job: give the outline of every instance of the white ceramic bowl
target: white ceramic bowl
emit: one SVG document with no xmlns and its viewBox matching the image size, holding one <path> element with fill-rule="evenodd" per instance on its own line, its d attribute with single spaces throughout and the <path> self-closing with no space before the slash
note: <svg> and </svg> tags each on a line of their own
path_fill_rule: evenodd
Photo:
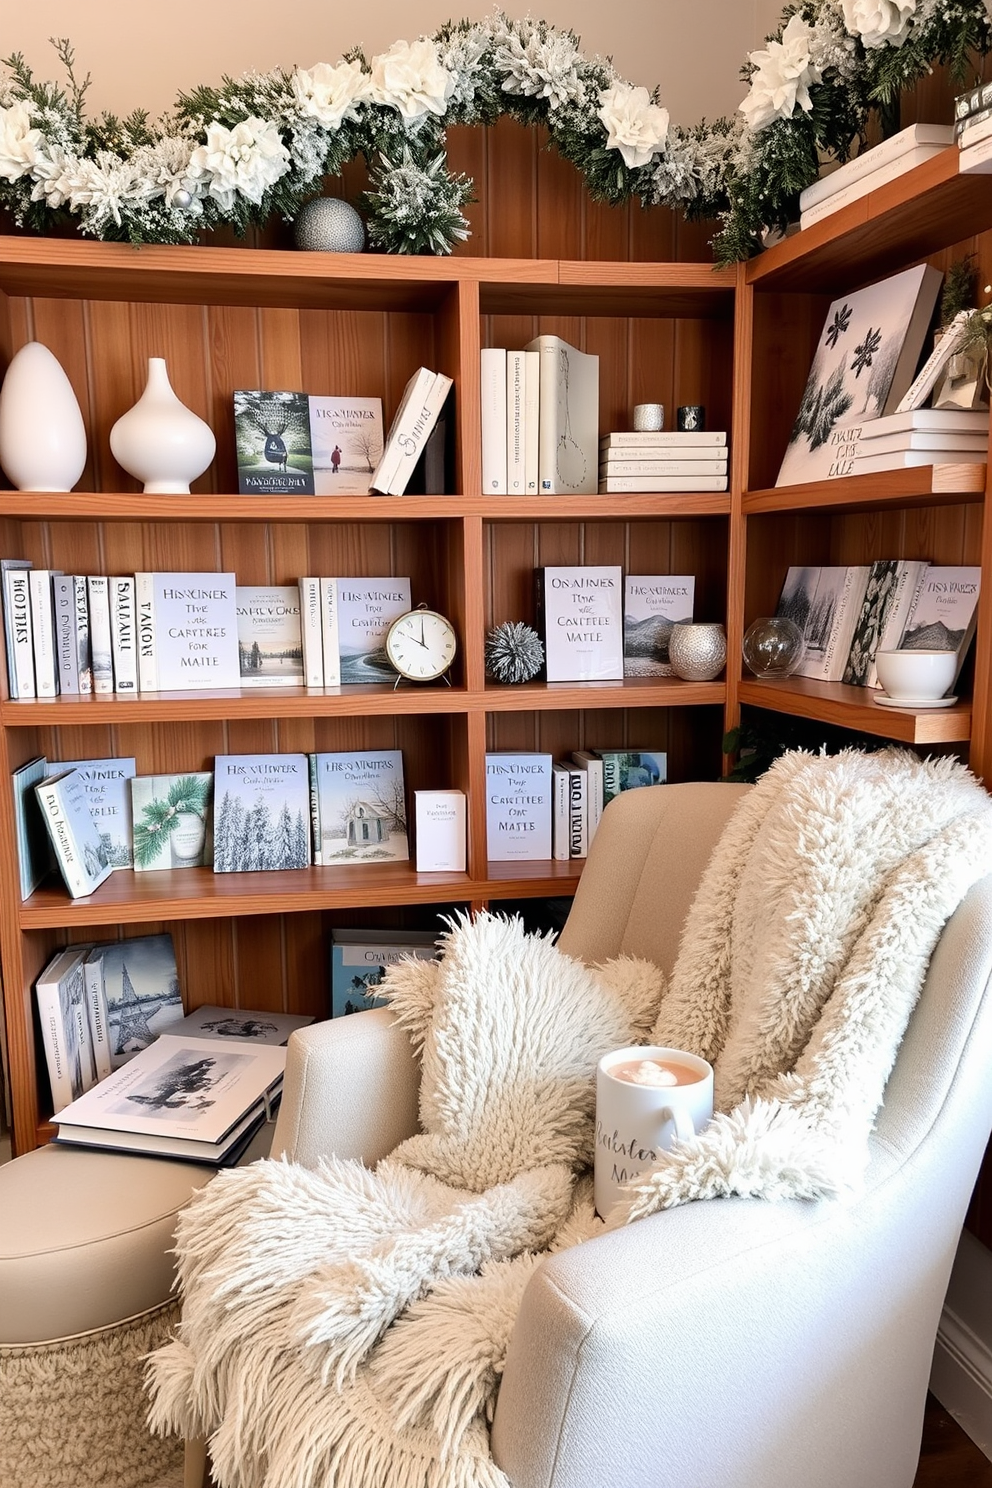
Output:
<svg viewBox="0 0 992 1488">
<path fill-rule="evenodd" d="M 957 653 L 947 651 L 906 649 L 879 651 L 876 656 L 878 680 L 891 698 L 938 699 L 945 695 L 953 683 L 957 667 Z"/>
</svg>

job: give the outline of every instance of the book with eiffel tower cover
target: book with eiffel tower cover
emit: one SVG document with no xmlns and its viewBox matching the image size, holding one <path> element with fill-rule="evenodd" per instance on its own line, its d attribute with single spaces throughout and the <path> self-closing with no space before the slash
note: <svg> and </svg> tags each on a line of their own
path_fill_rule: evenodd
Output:
<svg viewBox="0 0 992 1488">
<path fill-rule="evenodd" d="M 97 954 L 101 956 L 111 1064 L 115 1071 L 184 1016 L 172 935 L 165 933 L 103 944 L 91 953 L 90 960 Z"/>
</svg>

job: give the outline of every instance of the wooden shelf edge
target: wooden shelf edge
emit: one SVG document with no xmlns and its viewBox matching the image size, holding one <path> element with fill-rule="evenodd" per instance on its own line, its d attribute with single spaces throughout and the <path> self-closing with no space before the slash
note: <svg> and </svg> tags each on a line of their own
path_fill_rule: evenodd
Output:
<svg viewBox="0 0 992 1488">
<path fill-rule="evenodd" d="M 722 679 L 710 682 L 688 682 L 673 678 L 629 678 L 613 682 L 546 683 L 538 685 L 488 686 L 482 696 L 486 712 L 549 711 L 568 709 L 662 707 L 723 705 L 726 698 L 726 682 Z"/>
<path fill-rule="evenodd" d="M 888 505 L 919 505 L 977 503 L 985 497 L 986 465 L 962 462 L 888 471 L 744 492 L 741 500 L 744 515 L 832 508 L 867 509 Z"/>
<path fill-rule="evenodd" d="M 799 678 L 775 682 L 744 678 L 739 684 L 738 697 L 742 703 L 838 726 L 915 745 L 963 743 L 969 740 L 971 733 L 972 709 L 970 699 L 945 709 L 898 709 L 879 705 L 874 699 L 874 690 Z"/>
</svg>

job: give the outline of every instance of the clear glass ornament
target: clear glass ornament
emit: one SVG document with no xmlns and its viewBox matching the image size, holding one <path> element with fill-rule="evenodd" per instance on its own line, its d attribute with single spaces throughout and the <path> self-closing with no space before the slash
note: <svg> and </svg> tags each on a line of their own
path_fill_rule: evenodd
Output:
<svg viewBox="0 0 992 1488">
<path fill-rule="evenodd" d="M 755 676 L 765 679 L 785 678 L 793 674 L 801 664 L 805 649 L 803 632 L 795 622 L 783 615 L 757 618 L 747 630 L 743 638 L 742 651 L 744 662 Z"/>
</svg>

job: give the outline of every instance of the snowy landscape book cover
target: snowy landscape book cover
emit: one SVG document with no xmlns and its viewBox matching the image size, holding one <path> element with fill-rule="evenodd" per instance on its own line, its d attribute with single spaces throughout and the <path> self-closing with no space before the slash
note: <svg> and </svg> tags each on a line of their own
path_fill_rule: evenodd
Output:
<svg viewBox="0 0 992 1488">
<path fill-rule="evenodd" d="M 216 756 L 214 774 L 214 872 L 274 871 L 306 867 L 311 863 L 310 830 L 309 766 L 306 754 L 270 754 L 260 755 Z"/>
</svg>

